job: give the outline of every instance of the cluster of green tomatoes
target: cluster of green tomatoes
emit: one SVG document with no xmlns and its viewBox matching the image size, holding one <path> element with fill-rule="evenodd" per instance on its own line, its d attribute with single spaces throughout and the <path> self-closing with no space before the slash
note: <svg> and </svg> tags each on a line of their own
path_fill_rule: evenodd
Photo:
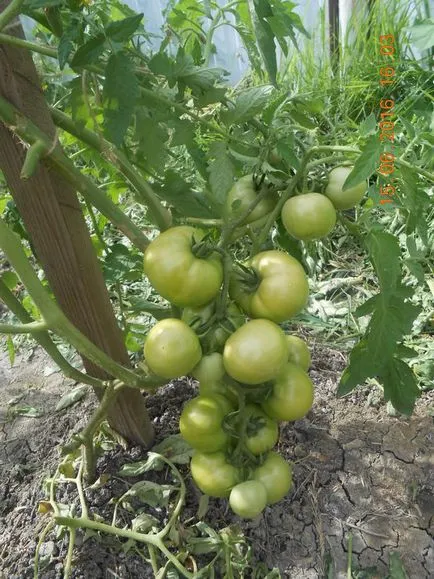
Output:
<svg viewBox="0 0 434 579">
<path fill-rule="evenodd" d="M 280 250 L 261 251 L 242 265 L 234 261 L 227 267 L 228 252 L 207 244 L 202 230 L 181 224 L 162 233 L 145 249 L 144 270 L 155 290 L 172 304 L 182 309 L 181 318 L 167 318 L 156 323 L 147 336 L 144 347 L 145 362 L 151 372 L 167 380 L 189 374 L 199 381 L 199 395 L 185 403 L 179 422 L 181 435 L 194 449 L 190 467 L 193 480 L 201 491 L 212 497 L 228 497 L 232 510 L 241 517 L 254 518 L 267 506 L 282 499 L 292 487 L 292 467 L 274 449 L 278 441 L 279 422 L 298 420 L 306 415 L 313 403 L 314 387 L 307 373 L 310 363 L 310 354 L 306 343 L 297 336 L 285 334 L 279 325 L 298 314 L 306 305 L 309 292 L 308 281 L 303 267 L 295 258 Z M 336 183 L 331 174 L 327 194 L 309 193 L 290 198 L 282 208 L 282 220 L 289 233 L 300 239 L 315 239 L 327 234 L 336 222 Z M 228 195 L 227 206 L 228 220 L 243 213 L 257 194 L 252 175 L 238 180 Z M 273 193 L 262 198 L 245 221 L 252 223 L 270 212 L 277 203 Z M 317 198 L 313 197 L 314 211 L 309 213 L 308 205 L 312 203 L 312 196 L 318 196 L 321 207 L 317 208 Z M 347 173 L 341 180 L 341 196 L 343 200 L 342 184 L 351 169 L 337 168 Z"/>
</svg>

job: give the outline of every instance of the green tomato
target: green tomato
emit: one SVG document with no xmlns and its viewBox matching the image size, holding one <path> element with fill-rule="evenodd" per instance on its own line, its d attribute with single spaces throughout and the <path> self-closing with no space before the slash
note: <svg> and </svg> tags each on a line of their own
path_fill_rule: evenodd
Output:
<svg viewBox="0 0 434 579">
<path fill-rule="evenodd" d="M 228 434 L 222 429 L 222 423 L 226 414 L 232 410 L 230 402 L 221 396 L 206 396 L 208 397 L 200 396 L 191 400 L 184 406 L 179 423 L 181 435 L 193 448 L 206 452 L 214 452 L 222 449 L 227 446 L 229 438 Z"/>
<path fill-rule="evenodd" d="M 273 504 L 281 500 L 288 493 L 292 486 L 292 470 L 290 464 L 286 461 L 276 452 L 270 452 L 262 465 L 255 469 L 253 473 L 253 479 L 263 484 L 267 493 L 267 504 Z"/>
<path fill-rule="evenodd" d="M 216 303 L 214 302 L 201 308 L 186 308 L 183 310 L 182 319 L 187 323 L 201 336 L 205 328 L 208 330 L 205 335 L 201 340 L 205 351 L 210 352 L 221 351 L 228 337 L 239 327 L 245 322 L 245 317 L 235 303 L 231 302 L 227 304 L 225 319 L 220 322 L 215 319 L 216 313 Z M 213 317 L 215 321 L 212 321 Z"/>
<path fill-rule="evenodd" d="M 269 417 L 257 404 L 250 404 L 246 406 L 246 412 L 247 420 L 245 445 L 252 454 L 259 455 L 269 451 L 276 445 L 279 435 L 279 431 L 277 422 Z"/>
<path fill-rule="evenodd" d="M 271 380 L 277 376 L 284 366 L 288 355 L 285 335 L 279 326 L 268 320 L 259 319 L 249 321 L 231 335 L 226 342 L 223 353 L 223 360 L 226 372 L 236 381 L 249 385 L 256 385 Z"/>
<path fill-rule="evenodd" d="M 248 208 L 259 192 L 255 188 L 255 184 L 253 180 L 253 175 L 246 175 L 237 181 L 230 190 L 227 196 L 225 208 L 225 212 L 226 218 L 234 220 L 238 219 Z M 278 196 L 274 193 L 270 193 L 259 202 L 247 218 L 243 223 L 248 224 L 262 218 L 273 210 L 278 200 Z M 261 186 L 261 193 L 266 185 Z"/>
<path fill-rule="evenodd" d="M 309 350 L 305 341 L 298 337 L 293 335 L 288 335 L 286 336 L 288 347 L 288 361 L 295 364 L 307 372 L 311 364 L 311 358 Z"/>
<path fill-rule="evenodd" d="M 297 239 L 304 241 L 319 239 L 328 235 L 334 227 L 336 222 L 336 211 L 331 201 L 325 196 L 321 194 L 312 192 L 298 195 L 287 200 L 283 206 L 281 216 L 283 224 L 288 233 Z"/>
<path fill-rule="evenodd" d="M 202 396 L 212 396 L 219 395 L 225 397 L 230 402 L 234 409 L 238 407 L 238 396 L 236 391 L 230 386 L 225 383 L 223 379 L 217 382 L 205 381 L 199 383 L 199 394 Z"/>
<path fill-rule="evenodd" d="M 330 171 L 329 176 L 329 181 L 324 194 L 330 199 L 336 209 L 340 210 L 344 210 L 352 208 L 360 202 L 365 194 L 368 187 L 367 181 L 364 181 L 344 191 L 343 192 L 342 188 L 348 176 L 354 168 L 353 166 L 339 166 Z"/>
<path fill-rule="evenodd" d="M 199 340 L 193 330 L 185 323 L 177 319 L 168 318 L 158 322 L 150 331 L 146 338 L 144 346 L 144 352 L 146 364 L 157 375 L 169 379 L 186 375 L 195 367 L 201 358 L 202 352 Z"/>
<path fill-rule="evenodd" d="M 200 382 L 207 382 L 205 381 L 216 382 L 222 380 L 225 374 L 222 355 L 217 352 L 213 353 L 202 357 L 198 365 L 193 368 L 192 373 L 193 377 L 195 378 Z"/>
<path fill-rule="evenodd" d="M 273 388 L 270 396 L 260 404 L 268 416 L 280 421 L 293 421 L 298 420 L 305 416 L 312 406 L 314 395 L 314 389 L 313 384 L 307 373 L 298 366 L 288 362 L 284 369 L 273 382 Z"/>
<path fill-rule="evenodd" d="M 203 493 L 213 497 L 228 497 L 232 489 L 240 480 L 240 473 L 238 469 L 227 461 L 224 452 L 206 453 L 201 453 L 196 451 L 193 455 L 190 465 L 192 477 L 196 485 Z"/>
<path fill-rule="evenodd" d="M 302 265 L 293 257 L 281 251 L 272 250 L 259 253 L 245 264 L 253 270 L 258 278 L 258 283 L 251 291 L 236 275 L 231 281 L 230 288 L 230 295 L 250 317 L 268 319 L 278 323 L 282 322 L 299 313 L 307 303 L 309 293 L 308 280 Z"/>
<path fill-rule="evenodd" d="M 204 236 L 203 231 L 187 226 L 177 226 L 169 229 L 160 234 L 146 249 L 144 257 L 144 270 L 154 288 L 160 295 L 179 307 L 197 307 L 206 304 L 217 296 L 223 279 L 223 271 L 220 256 L 214 253 L 209 257 L 203 259 L 195 256 L 192 250 L 193 243 L 201 240 Z"/>
<path fill-rule="evenodd" d="M 267 492 L 265 487 L 260 481 L 246 481 L 236 485 L 230 492 L 229 503 L 233 512 L 243 518 L 250 519 L 254 519 L 263 511 L 267 504 Z"/>
</svg>

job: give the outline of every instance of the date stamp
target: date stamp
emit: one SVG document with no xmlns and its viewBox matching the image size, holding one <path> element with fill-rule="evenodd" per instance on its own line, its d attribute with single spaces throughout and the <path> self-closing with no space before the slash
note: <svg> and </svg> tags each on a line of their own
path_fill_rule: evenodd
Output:
<svg viewBox="0 0 434 579">
<path fill-rule="evenodd" d="M 394 141 L 395 139 L 395 100 L 392 98 L 382 98 L 379 103 L 380 109 L 379 119 L 380 141 L 383 142 L 388 150 L 380 154 L 378 173 L 389 181 L 394 181 L 389 178 L 393 175 L 395 168 Z M 395 81 L 396 72 L 395 65 L 395 40 L 393 34 L 388 34 L 379 36 L 379 54 L 385 58 L 385 66 L 381 66 L 379 70 L 379 82 L 382 87 L 391 88 Z M 391 198 L 396 192 L 396 187 L 390 182 L 380 186 L 380 205 L 393 202 Z"/>
</svg>

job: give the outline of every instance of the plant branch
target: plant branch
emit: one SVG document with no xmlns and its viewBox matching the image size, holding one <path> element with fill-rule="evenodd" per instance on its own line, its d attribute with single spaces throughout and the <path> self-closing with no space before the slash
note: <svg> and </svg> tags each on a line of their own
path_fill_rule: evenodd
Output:
<svg viewBox="0 0 434 579">
<path fill-rule="evenodd" d="M 104 159 L 115 166 L 127 179 L 135 189 L 137 201 L 147 206 L 155 223 L 162 232 L 170 226 L 172 220 L 170 213 L 162 204 L 150 185 L 144 178 L 135 168 L 121 151 L 111 143 L 96 133 L 83 127 L 79 127 L 69 116 L 58 110 L 54 107 L 50 107 L 52 118 L 56 125 L 74 136 L 99 152 Z"/>
<path fill-rule="evenodd" d="M 31 334 L 45 331 L 49 328 L 46 323 L 42 321 L 33 321 L 28 323 L 22 324 L 8 324 L 0 323 L 0 334 L 24 334 L 29 333 Z"/>
<path fill-rule="evenodd" d="M 34 332 L 32 336 L 47 353 L 60 369 L 65 376 L 75 381 L 93 386 L 99 388 L 104 387 L 104 383 L 102 380 L 95 378 L 80 371 L 71 365 L 62 355 L 50 337 L 47 331 Z M 18 319 L 24 324 L 28 324 L 33 322 L 31 317 L 20 302 L 8 288 L 4 282 L 0 279 L 0 298 Z"/>
<path fill-rule="evenodd" d="M 12 0 L 0 14 L 0 31 L 2 30 L 20 14 L 22 7 L 24 3 L 24 0 Z"/>
<path fill-rule="evenodd" d="M 34 301 L 41 313 L 43 318 L 51 329 L 63 337 L 87 358 L 121 381 L 128 385 L 137 386 L 139 378 L 134 372 L 122 366 L 101 350 L 75 327 L 67 318 L 59 307 L 52 299 L 42 284 L 28 261 L 19 239 L 17 235 L 13 233 L 0 217 L 0 246 L 5 253 L 9 261 Z"/>
<path fill-rule="evenodd" d="M 0 33 L 0 43 L 8 44 L 9 45 L 27 49 L 34 52 L 57 59 L 58 55 L 57 50 L 47 46 L 25 40 L 11 35 Z"/>
<path fill-rule="evenodd" d="M 0 97 L 0 119 L 15 133 L 22 139 L 31 145 L 38 141 L 45 143 L 45 161 L 55 167 L 61 175 L 65 178 L 104 215 L 128 237 L 134 245 L 143 251 L 150 242 L 137 225 L 130 220 L 87 176 L 83 175 L 65 155 L 60 146 L 53 146 L 52 140 L 18 110 L 6 100 Z"/>
</svg>

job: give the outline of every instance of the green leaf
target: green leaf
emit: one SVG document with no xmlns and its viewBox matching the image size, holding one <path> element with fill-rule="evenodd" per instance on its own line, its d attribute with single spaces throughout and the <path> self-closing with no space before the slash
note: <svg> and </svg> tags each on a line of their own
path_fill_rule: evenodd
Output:
<svg viewBox="0 0 434 579">
<path fill-rule="evenodd" d="M 128 463 L 122 466 L 118 474 L 125 477 L 134 477 L 139 476 L 149 471 L 156 470 L 158 471 L 163 469 L 164 464 L 160 458 L 155 453 L 150 453 L 147 459 L 142 461 L 138 461 L 134 463 Z"/>
<path fill-rule="evenodd" d="M 373 112 L 360 123 L 359 130 L 361 137 L 366 137 L 374 134 L 377 130 L 377 121 L 375 116 Z"/>
<path fill-rule="evenodd" d="M 167 170 L 162 184 L 153 187 L 159 197 L 165 200 L 172 206 L 174 211 L 179 215 L 191 217 L 208 218 L 219 217 L 218 213 L 212 209 L 208 198 L 203 194 L 193 190 L 193 186 L 172 170 Z"/>
<path fill-rule="evenodd" d="M 163 124 L 159 122 L 155 115 L 150 115 L 146 109 L 139 109 L 136 114 L 135 135 L 139 143 L 136 154 L 137 158 L 141 163 L 145 160 L 149 169 L 164 170 L 167 154 L 166 146 L 169 136 L 168 130 Z"/>
<path fill-rule="evenodd" d="M 374 267 L 379 280 L 381 290 L 386 294 L 393 292 L 397 285 L 400 278 L 401 270 L 401 266 L 400 262 L 401 252 L 397 238 L 391 234 L 381 231 L 370 232 L 365 241 L 369 256 Z"/>
<path fill-rule="evenodd" d="M 122 281 L 137 281 L 143 278 L 143 271 L 142 258 L 136 250 L 131 249 L 120 243 L 116 243 L 110 247 L 110 251 L 106 257 L 103 266 L 103 272 L 105 280 L 109 284 L 113 284 Z"/>
<path fill-rule="evenodd" d="M 31 9 L 33 10 L 41 8 L 46 8 L 55 6 L 59 6 L 63 4 L 65 0 L 26 0 L 24 5 L 26 9 Z"/>
<path fill-rule="evenodd" d="M 58 46 L 58 56 L 59 66 L 62 71 L 64 68 L 74 47 L 74 43 L 78 41 L 81 31 L 81 21 L 79 21 L 74 17 L 69 23 L 64 32 L 60 38 Z"/>
<path fill-rule="evenodd" d="M 147 513 L 141 513 L 131 521 L 132 530 L 136 532 L 146 533 L 154 529 L 158 529 L 159 525 L 159 520 L 155 517 Z"/>
<path fill-rule="evenodd" d="M 171 313 L 171 309 L 155 303 L 148 300 L 140 296 L 130 296 L 129 299 L 129 306 L 127 306 L 129 311 L 135 314 L 145 312 L 150 314 L 158 320 L 170 317 Z"/>
<path fill-rule="evenodd" d="M 285 250 L 291 255 L 297 259 L 304 267 L 304 263 L 301 244 L 300 242 L 288 234 L 280 218 L 277 220 L 278 232 L 276 237 L 276 241 L 281 248 Z"/>
<path fill-rule="evenodd" d="M 118 21 L 110 22 L 105 29 L 106 35 L 111 39 L 116 42 L 124 42 L 130 39 L 139 26 L 143 18 L 144 14 L 140 13 L 123 19 Z"/>
<path fill-rule="evenodd" d="M 238 95 L 234 104 L 233 108 L 229 108 L 226 112 L 222 113 L 222 118 L 227 125 L 243 122 L 252 118 L 256 115 L 262 112 L 272 96 L 275 89 L 270 85 L 265 85 L 246 89 Z"/>
<path fill-rule="evenodd" d="M 130 58 L 124 53 L 121 52 L 116 54 L 111 55 L 106 67 L 105 74 L 104 91 L 103 91 L 105 102 L 104 119 L 105 131 L 108 137 L 115 145 L 120 146 L 131 121 L 132 116 L 139 94 L 139 85 L 138 80 L 134 72 L 134 65 Z"/>
<path fill-rule="evenodd" d="M 272 17 L 273 13 L 270 4 L 268 0 L 253 0 L 254 13 L 252 15 L 256 39 L 270 82 L 275 86 L 277 82 L 277 64 L 276 53 L 275 36 L 271 27 L 267 20 L 268 17 Z"/>
<path fill-rule="evenodd" d="M 15 355 L 16 351 L 15 352 L 15 347 L 12 336 L 8 334 L 7 339 L 7 349 L 11 368 L 12 367 L 14 363 L 15 359 Z"/>
<path fill-rule="evenodd" d="M 170 435 L 157 445 L 152 448 L 153 451 L 164 456 L 175 464 L 188 464 L 193 454 L 193 448 L 179 435 Z"/>
<path fill-rule="evenodd" d="M 41 408 L 37 408 L 27 405 L 16 405 L 11 408 L 11 412 L 13 416 L 22 416 L 32 418 L 39 418 L 43 416 L 45 412 Z"/>
<path fill-rule="evenodd" d="M 55 411 L 63 410 L 71 406 L 83 398 L 86 394 L 88 390 L 88 386 L 79 386 L 74 388 L 68 392 L 63 396 L 61 398 L 56 406 Z"/>
<path fill-rule="evenodd" d="M 135 483 L 125 494 L 122 501 L 123 502 L 130 497 L 134 497 L 134 499 L 155 508 L 158 507 L 167 507 L 169 502 L 170 495 L 173 487 L 169 485 L 163 485 L 147 480 L 146 480 Z"/>
<path fill-rule="evenodd" d="M 210 145 L 209 156 L 211 159 L 209 163 L 209 181 L 215 203 L 219 205 L 223 205 L 227 194 L 233 183 L 234 175 L 235 171 L 228 153 L 228 144 L 224 141 L 216 141 Z"/>
<path fill-rule="evenodd" d="M 19 282 L 19 279 L 15 272 L 11 271 L 5 271 L 5 272 L 1 274 L 0 278 L 7 287 L 9 290 L 13 290 Z"/>
<path fill-rule="evenodd" d="M 382 145 L 376 134 L 371 136 L 367 141 L 365 145 L 362 149 L 360 155 L 355 162 L 354 168 L 346 180 L 343 186 L 344 191 L 362 182 L 367 179 L 373 174 L 375 173 L 379 165 L 379 159 L 382 149 Z"/>
<path fill-rule="evenodd" d="M 405 362 L 399 359 L 395 358 L 387 364 L 380 376 L 384 389 L 384 396 L 386 401 L 390 400 L 394 408 L 403 414 L 410 415 L 413 411 L 416 399 L 420 396 L 420 391 L 417 385 L 416 378 L 413 372 Z"/>
<path fill-rule="evenodd" d="M 410 34 L 412 43 L 421 51 L 428 49 L 434 45 L 434 19 L 426 19 L 411 27 L 407 28 L 407 30 Z"/>
<path fill-rule="evenodd" d="M 102 54 L 106 46 L 106 40 L 105 35 L 101 33 L 87 41 L 87 42 L 78 48 L 73 57 L 71 63 L 71 68 L 81 67 L 96 62 L 101 54 Z"/>
</svg>

